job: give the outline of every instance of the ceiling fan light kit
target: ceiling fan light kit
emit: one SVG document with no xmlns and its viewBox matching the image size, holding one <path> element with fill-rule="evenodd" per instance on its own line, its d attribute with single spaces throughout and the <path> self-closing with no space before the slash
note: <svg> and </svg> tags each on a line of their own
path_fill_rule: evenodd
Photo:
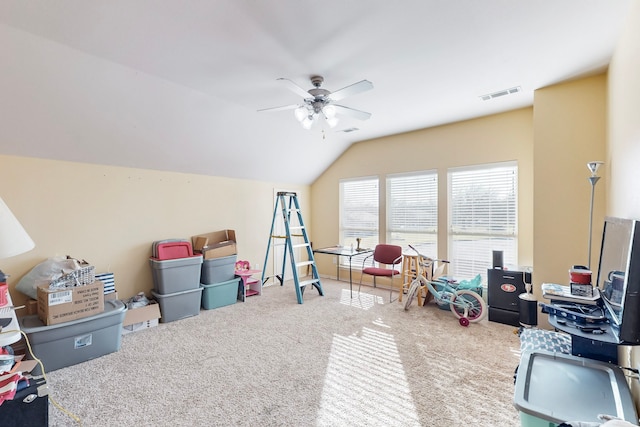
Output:
<svg viewBox="0 0 640 427">
<path fill-rule="evenodd" d="M 315 88 L 306 91 L 289 79 L 283 78 L 277 79 L 286 83 L 293 92 L 303 97 L 303 103 L 279 107 L 269 108 L 257 111 L 263 112 L 266 111 L 277 111 L 293 109 L 296 120 L 301 124 L 304 129 L 310 129 L 320 116 L 324 118 L 329 127 L 334 128 L 339 122 L 337 115 L 342 115 L 347 116 L 361 120 L 367 120 L 371 115 L 370 113 L 335 104 L 335 101 L 369 90 L 373 88 L 373 84 L 366 79 L 345 87 L 335 92 L 331 92 L 320 87 L 324 80 L 322 76 L 311 76 L 311 82 Z"/>
</svg>

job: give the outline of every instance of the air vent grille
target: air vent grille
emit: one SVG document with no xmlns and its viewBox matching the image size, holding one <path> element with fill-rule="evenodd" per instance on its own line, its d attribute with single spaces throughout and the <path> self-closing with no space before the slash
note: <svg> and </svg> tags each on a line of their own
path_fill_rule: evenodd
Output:
<svg viewBox="0 0 640 427">
<path fill-rule="evenodd" d="M 352 128 L 348 128 L 341 130 L 341 132 L 348 133 L 356 131 L 360 130 L 358 129 L 360 128 L 353 127 Z"/>
<path fill-rule="evenodd" d="M 516 93 L 521 92 L 521 88 L 522 87 L 518 86 L 492 93 L 480 96 L 481 99 L 485 101 Z"/>
</svg>

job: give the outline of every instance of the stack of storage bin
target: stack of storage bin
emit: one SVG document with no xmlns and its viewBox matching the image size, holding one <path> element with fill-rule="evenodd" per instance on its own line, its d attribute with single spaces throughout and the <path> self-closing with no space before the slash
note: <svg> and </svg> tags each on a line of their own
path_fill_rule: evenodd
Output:
<svg viewBox="0 0 640 427">
<path fill-rule="evenodd" d="M 238 300 L 239 284 L 240 278 L 235 277 L 235 266 L 237 254 L 204 260 L 201 269 L 201 288 L 203 289 L 202 298 L 202 308 L 208 310 L 233 304 Z"/>
<path fill-rule="evenodd" d="M 149 260 L 152 271 L 154 287 L 152 294 L 160 305 L 161 315 L 161 322 L 166 323 L 199 314 L 202 290 L 200 286 L 200 275 L 203 259 L 202 255 L 194 255 L 189 240 L 175 239 L 153 242 L 152 256 Z"/>
</svg>

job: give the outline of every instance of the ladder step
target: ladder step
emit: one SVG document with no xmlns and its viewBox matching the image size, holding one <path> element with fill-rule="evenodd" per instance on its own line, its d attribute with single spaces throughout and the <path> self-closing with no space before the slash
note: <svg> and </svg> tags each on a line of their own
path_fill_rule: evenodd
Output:
<svg viewBox="0 0 640 427">
<path fill-rule="evenodd" d="M 293 248 L 308 247 L 311 245 L 308 243 L 300 243 L 302 244 L 297 244 L 293 245 Z"/>
<path fill-rule="evenodd" d="M 296 263 L 296 267 L 301 267 L 314 264 L 314 261 L 304 261 Z"/>
<path fill-rule="evenodd" d="M 315 283 L 319 283 L 319 279 L 310 279 L 312 280 L 308 280 L 299 282 L 299 287 L 303 287 L 307 285 L 310 285 Z"/>
<path fill-rule="evenodd" d="M 301 230 L 305 228 L 305 227 L 301 225 L 299 226 L 290 226 L 289 229 L 292 230 Z"/>
</svg>

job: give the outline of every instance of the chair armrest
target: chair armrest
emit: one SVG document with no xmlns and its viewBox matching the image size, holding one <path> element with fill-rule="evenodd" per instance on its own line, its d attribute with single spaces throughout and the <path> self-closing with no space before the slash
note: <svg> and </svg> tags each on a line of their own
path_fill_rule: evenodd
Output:
<svg viewBox="0 0 640 427">
<path fill-rule="evenodd" d="M 373 256 L 373 253 L 372 253 L 368 255 L 363 259 L 362 265 L 362 269 L 366 268 L 365 267 L 365 264 L 367 260 Z M 373 266 L 373 263 L 372 264 Z"/>
</svg>

